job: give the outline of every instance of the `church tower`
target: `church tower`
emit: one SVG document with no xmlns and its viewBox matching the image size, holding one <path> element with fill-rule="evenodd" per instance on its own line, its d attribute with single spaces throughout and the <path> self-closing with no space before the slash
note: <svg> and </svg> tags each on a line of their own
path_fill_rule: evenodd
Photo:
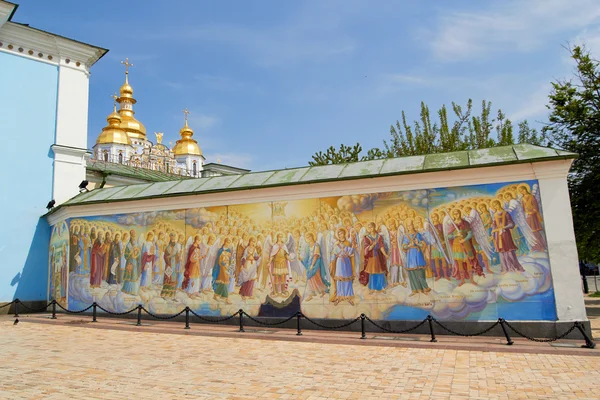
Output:
<svg viewBox="0 0 600 400">
<path fill-rule="evenodd" d="M 187 170 L 187 175 L 197 177 L 201 176 L 201 172 L 203 169 L 204 158 L 201 150 L 196 140 L 192 138 L 194 132 L 188 125 L 188 116 L 189 112 L 186 108 L 184 111 L 185 119 L 184 127 L 182 127 L 180 131 L 181 139 L 177 141 L 173 148 L 173 152 L 178 165 L 180 167 Z"/>
<path fill-rule="evenodd" d="M 136 100 L 133 96 L 133 89 L 128 81 L 128 70 L 133 64 L 128 61 L 128 58 L 121 62 L 125 67 L 125 83 L 120 87 L 119 96 L 116 100 L 120 106 L 118 112 L 121 118 L 120 126 L 127 134 L 131 140 L 134 149 L 136 154 L 142 154 L 144 149 L 150 145 L 146 136 L 146 129 L 142 123 L 137 120 L 134 116 L 133 106 L 136 102 Z"/>
<path fill-rule="evenodd" d="M 116 108 L 117 95 L 114 95 L 115 102 L 113 106 L 113 112 L 107 118 L 108 125 L 102 129 L 101 135 L 100 133 L 93 148 L 95 159 L 122 164 L 127 161 L 134 151 L 131 140 L 126 131 L 121 127 L 122 119 Z"/>
</svg>

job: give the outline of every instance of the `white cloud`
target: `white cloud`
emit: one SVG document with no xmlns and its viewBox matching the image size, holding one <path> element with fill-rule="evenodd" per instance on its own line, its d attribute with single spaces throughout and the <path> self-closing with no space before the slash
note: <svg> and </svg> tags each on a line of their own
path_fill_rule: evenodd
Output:
<svg viewBox="0 0 600 400">
<path fill-rule="evenodd" d="M 217 124 L 219 121 L 218 117 L 202 114 L 197 114 L 190 112 L 188 119 L 188 123 L 192 129 L 207 129 L 212 127 Z"/>
<path fill-rule="evenodd" d="M 540 85 L 537 89 L 529 93 L 528 95 L 524 93 L 524 100 L 519 101 L 515 111 L 508 116 L 513 122 L 528 119 L 535 119 L 547 115 L 548 111 L 545 104 L 548 104 L 548 96 L 551 90 L 551 86 L 548 82 Z"/>
<path fill-rule="evenodd" d="M 474 58 L 487 53 L 510 50 L 528 51 L 543 45 L 550 36 L 558 33 L 584 29 L 600 19 L 600 9 L 597 0 L 546 0 L 514 1 L 488 3 L 493 5 L 491 10 L 477 13 L 457 12 L 442 16 L 438 22 L 436 31 L 427 33 L 433 53 L 437 58 L 448 61 Z"/>
</svg>

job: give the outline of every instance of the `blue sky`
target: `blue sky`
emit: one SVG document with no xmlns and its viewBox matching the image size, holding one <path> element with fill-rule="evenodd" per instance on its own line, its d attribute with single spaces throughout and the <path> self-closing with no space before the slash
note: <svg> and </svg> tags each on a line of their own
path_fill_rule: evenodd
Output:
<svg viewBox="0 0 600 400">
<path fill-rule="evenodd" d="M 110 49 L 109 53 L 91 69 L 88 147 L 92 147 L 113 105 L 110 97 L 124 81 L 124 67 L 118 62 L 127 56 L 134 64 L 129 75 L 138 103 L 135 107 L 136 117 L 146 125 L 150 140 L 155 140 L 153 132 L 164 132 L 164 144 L 176 141 L 183 122 L 183 108 L 190 109 L 190 124 L 209 163 L 220 159 L 222 163 L 259 170 L 306 165 L 314 152 L 332 145 L 361 143 L 365 149 L 381 145 L 389 136 L 389 127 L 405 109 L 409 120 L 417 119 L 421 100 L 434 109 L 454 101 L 464 104 L 471 97 L 479 108 L 482 99 L 489 100 L 514 120 L 544 121 L 546 99 L 552 80 L 569 76 L 573 69 L 564 44 L 586 42 L 593 52 L 600 53 L 600 8 L 595 0 L 517 0 L 498 2 L 448 1 L 275 1 L 127 1 L 21 0 L 14 21 Z"/>
</svg>

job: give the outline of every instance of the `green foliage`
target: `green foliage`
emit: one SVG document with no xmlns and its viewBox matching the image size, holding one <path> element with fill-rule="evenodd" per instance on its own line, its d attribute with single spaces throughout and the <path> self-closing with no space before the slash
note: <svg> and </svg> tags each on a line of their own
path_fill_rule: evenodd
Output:
<svg viewBox="0 0 600 400">
<path fill-rule="evenodd" d="M 366 155 L 361 156 L 362 148 L 358 143 L 352 147 L 342 144 L 338 150 L 333 146 L 329 147 L 324 153 L 320 151 L 314 154 L 309 165 L 314 166 L 384 158 L 419 155 L 435 153 L 485 148 L 504 145 L 510 145 L 515 143 L 513 124 L 500 109 L 496 112 L 496 118 L 492 118 L 491 102 L 482 101 L 481 111 L 479 115 L 473 115 L 473 103 L 470 98 L 464 107 L 453 102 L 451 108 L 453 117 L 448 117 L 448 110 L 444 104 L 435 114 L 436 120 L 432 121 L 431 113 L 429 107 L 422 102 L 419 119 L 410 124 L 407 120 L 405 112 L 401 111 L 401 120 L 397 120 L 395 124 L 390 126 L 390 138 L 383 141 L 383 149 L 375 148 L 368 150 Z M 527 121 L 523 121 L 518 124 L 518 143 L 540 144 L 541 140 L 536 130 L 529 127 Z"/>
<path fill-rule="evenodd" d="M 575 74 L 572 79 L 554 82 L 548 107 L 550 111 L 549 122 L 542 130 L 550 145 L 578 153 L 579 157 L 573 164 L 569 178 L 569 185 L 577 245 L 580 259 L 600 263 L 600 181 L 600 63 L 592 57 L 585 47 L 576 46 L 569 49 L 576 66 Z"/>
<path fill-rule="evenodd" d="M 600 292 L 595 292 L 590 294 L 587 296 L 594 298 L 599 298 L 600 296 Z"/>
</svg>

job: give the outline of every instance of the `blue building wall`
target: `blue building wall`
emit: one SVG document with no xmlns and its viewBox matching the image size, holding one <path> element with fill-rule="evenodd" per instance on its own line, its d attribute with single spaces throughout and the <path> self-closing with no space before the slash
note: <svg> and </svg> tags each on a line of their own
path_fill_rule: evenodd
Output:
<svg viewBox="0 0 600 400">
<path fill-rule="evenodd" d="M 50 230 L 45 219 L 40 218 L 46 211 L 45 207 L 52 195 L 53 157 L 51 146 L 55 140 L 58 78 L 58 67 L 5 53 L 0 53 L 0 143 L 3 150 L 0 159 L 0 209 L 2 214 L 0 228 L 0 302 L 12 301 L 15 297 L 25 301 L 46 300 L 48 281 L 48 246 Z"/>
</svg>

